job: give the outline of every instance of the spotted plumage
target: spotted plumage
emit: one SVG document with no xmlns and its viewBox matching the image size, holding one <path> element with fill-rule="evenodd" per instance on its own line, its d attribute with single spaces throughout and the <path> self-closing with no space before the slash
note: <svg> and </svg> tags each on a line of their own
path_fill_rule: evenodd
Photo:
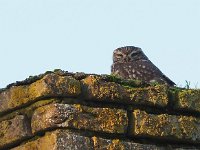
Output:
<svg viewBox="0 0 200 150">
<path fill-rule="evenodd" d="M 143 52 L 141 48 L 136 47 L 132 46 L 125 46 L 127 47 L 122 47 L 115 50 L 114 49 L 113 56 L 113 62 L 111 70 L 111 73 L 122 78 L 127 79 L 133 79 L 145 81 L 145 82 L 149 83 L 158 82 L 156 83 L 166 84 L 170 86 L 174 86 L 176 84 L 172 81 L 161 72 L 148 58 Z"/>
</svg>

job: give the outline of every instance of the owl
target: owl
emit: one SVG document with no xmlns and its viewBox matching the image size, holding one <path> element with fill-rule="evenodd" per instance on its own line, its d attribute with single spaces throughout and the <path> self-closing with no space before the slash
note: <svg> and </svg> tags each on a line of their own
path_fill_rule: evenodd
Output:
<svg viewBox="0 0 200 150">
<path fill-rule="evenodd" d="M 127 46 L 125 47 L 117 48 L 113 53 L 113 63 L 111 69 L 111 74 L 115 75 L 124 79 L 132 79 L 139 80 L 143 81 L 147 83 L 155 83 L 166 84 L 170 86 L 174 86 L 176 84 L 172 81 L 159 70 L 148 58 L 144 53 L 141 48 L 136 47 L 132 46 Z"/>
</svg>

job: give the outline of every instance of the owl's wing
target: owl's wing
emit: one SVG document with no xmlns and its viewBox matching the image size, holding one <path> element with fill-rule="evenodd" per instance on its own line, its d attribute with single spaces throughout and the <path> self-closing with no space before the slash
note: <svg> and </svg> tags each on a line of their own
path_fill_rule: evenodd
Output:
<svg viewBox="0 0 200 150">
<path fill-rule="evenodd" d="M 176 84 L 171 80 L 164 74 L 149 60 L 148 61 L 146 60 L 144 61 L 140 60 L 142 61 L 136 63 L 138 64 L 136 65 L 140 71 L 144 73 L 145 74 L 146 74 L 147 81 L 148 79 L 151 83 L 151 79 L 152 81 L 154 80 L 159 82 L 163 82 L 169 84 L 167 85 L 173 86 Z"/>
<path fill-rule="evenodd" d="M 122 78 L 125 79 L 133 79 L 140 80 L 144 81 L 148 83 L 156 82 L 161 83 L 165 83 L 169 85 L 169 86 L 173 86 L 176 84 L 172 81 L 159 70 L 151 61 L 147 60 L 139 60 L 139 61 L 124 63 L 114 63 L 112 66 L 111 72 L 112 74 Z"/>
<path fill-rule="evenodd" d="M 170 86 L 175 86 L 176 84 L 165 75 L 163 73 L 163 77 L 167 82 Z"/>
</svg>

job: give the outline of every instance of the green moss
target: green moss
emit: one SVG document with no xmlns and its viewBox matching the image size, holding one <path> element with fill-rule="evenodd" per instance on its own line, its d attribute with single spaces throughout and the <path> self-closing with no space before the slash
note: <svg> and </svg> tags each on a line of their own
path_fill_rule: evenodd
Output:
<svg viewBox="0 0 200 150">
<path fill-rule="evenodd" d="M 113 82 L 123 85 L 121 86 L 130 87 L 145 87 L 150 85 L 140 80 L 125 79 L 123 79 L 115 75 L 110 74 L 112 75 L 110 75 L 105 75 L 105 77 L 103 77 L 103 79 L 109 82 Z"/>
</svg>

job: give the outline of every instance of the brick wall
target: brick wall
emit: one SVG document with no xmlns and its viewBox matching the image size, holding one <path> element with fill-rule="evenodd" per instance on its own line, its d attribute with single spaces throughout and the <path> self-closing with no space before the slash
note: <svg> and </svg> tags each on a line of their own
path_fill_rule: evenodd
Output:
<svg viewBox="0 0 200 150">
<path fill-rule="evenodd" d="M 171 88 L 164 85 L 148 85 L 138 81 L 131 81 L 119 79 L 108 75 L 99 75 L 79 73 L 70 73 L 59 70 L 54 72 L 50 72 L 29 78 L 23 81 L 12 84 L 0 91 L 0 149 L 29 150 L 43 150 L 86 149 L 104 150 L 109 149 L 115 150 L 144 149 L 148 150 L 183 149 L 200 149 L 200 90 L 196 90 L 176 88 Z"/>
</svg>

